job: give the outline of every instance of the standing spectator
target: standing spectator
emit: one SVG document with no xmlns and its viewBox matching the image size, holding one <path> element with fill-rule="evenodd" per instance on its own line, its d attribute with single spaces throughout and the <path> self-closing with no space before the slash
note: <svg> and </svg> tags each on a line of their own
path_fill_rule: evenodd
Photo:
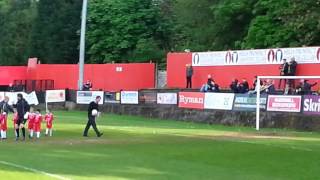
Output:
<svg viewBox="0 0 320 180">
<path fill-rule="evenodd" d="M 27 115 L 28 111 L 29 113 L 30 107 L 28 103 L 23 97 L 23 95 L 19 93 L 18 95 L 17 93 L 17 98 L 18 100 L 15 106 L 17 110 L 18 116 L 18 118 L 17 123 L 15 127 L 17 127 L 16 130 L 16 140 L 20 139 L 19 138 L 19 129 L 23 130 L 22 131 L 23 136 L 23 140 L 25 140 L 25 125 L 27 117 L 26 113 Z"/>
<path fill-rule="evenodd" d="M 230 88 L 233 93 L 239 93 L 238 84 L 238 79 L 234 79 L 234 81 L 233 79 L 230 85 Z"/>
<path fill-rule="evenodd" d="M 87 80 L 85 84 L 83 86 L 83 90 L 86 91 L 92 90 L 92 86 L 93 86 L 91 81 L 89 80 Z"/>
<path fill-rule="evenodd" d="M 295 76 L 296 74 L 297 63 L 294 57 L 292 57 L 288 65 L 288 76 Z M 290 81 L 289 79 L 289 87 L 294 89 L 295 87 L 295 80 L 291 79 Z"/>
<path fill-rule="evenodd" d="M 186 67 L 186 75 L 187 83 L 186 88 L 192 88 L 192 80 L 193 72 L 193 68 L 191 64 L 187 64 Z"/>
<path fill-rule="evenodd" d="M 288 76 L 288 69 L 289 65 L 286 59 L 283 59 L 283 63 L 279 66 L 280 74 L 280 76 Z M 286 79 L 280 79 L 278 87 L 279 90 L 281 88 L 282 80 L 284 80 L 284 84 L 286 85 L 287 81 Z"/>
</svg>

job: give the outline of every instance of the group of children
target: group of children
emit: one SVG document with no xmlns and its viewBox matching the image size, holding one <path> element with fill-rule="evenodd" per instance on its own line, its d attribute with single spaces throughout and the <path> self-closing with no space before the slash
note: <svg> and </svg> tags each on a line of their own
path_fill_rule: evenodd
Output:
<svg viewBox="0 0 320 180">
<path fill-rule="evenodd" d="M 40 137 L 41 131 L 41 126 L 44 121 L 46 124 L 46 128 L 45 135 L 48 136 L 52 136 L 52 132 L 53 124 L 54 117 L 52 112 L 48 111 L 44 117 L 42 115 L 39 109 L 35 111 L 32 110 L 32 107 L 30 111 L 26 116 L 25 119 L 27 119 L 27 122 L 26 122 L 29 133 L 29 137 L 31 140 L 34 136 L 35 133 L 37 139 L 41 138 Z M 8 117 L 6 113 L 5 112 L 0 114 L 0 119 L 1 139 L 3 140 L 7 139 L 7 129 L 8 131 L 7 121 Z M 15 108 L 14 110 L 13 121 L 13 125 L 14 129 L 17 129 L 18 114 Z"/>
</svg>

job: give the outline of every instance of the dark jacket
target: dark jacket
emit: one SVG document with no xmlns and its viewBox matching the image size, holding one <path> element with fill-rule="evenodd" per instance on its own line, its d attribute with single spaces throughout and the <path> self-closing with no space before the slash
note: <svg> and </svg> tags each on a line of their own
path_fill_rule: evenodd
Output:
<svg viewBox="0 0 320 180">
<path fill-rule="evenodd" d="M 283 76 L 287 76 L 288 75 L 288 71 L 289 65 L 286 61 L 286 63 L 280 65 L 279 69 L 280 71 L 280 75 Z"/>
<path fill-rule="evenodd" d="M 92 101 L 89 105 L 88 110 L 88 117 L 93 117 L 92 114 L 92 110 L 97 109 L 95 110 L 99 111 L 99 106 L 96 102 Z"/>
<path fill-rule="evenodd" d="M 297 91 L 296 93 L 300 95 L 310 95 L 312 94 L 312 90 L 311 90 L 313 86 L 314 86 L 318 83 L 311 84 L 307 82 L 306 82 L 302 84 L 301 84 L 297 87 Z"/>
<path fill-rule="evenodd" d="M 239 93 L 238 85 L 237 81 L 233 81 L 230 85 L 230 88 L 233 93 Z"/>
<path fill-rule="evenodd" d="M 20 99 L 22 100 L 18 100 L 15 106 L 17 110 L 18 116 L 19 118 L 23 118 L 26 112 L 29 112 L 30 108 L 30 106 L 26 100 L 24 99 Z"/>
<path fill-rule="evenodd" d="M 192 77 L 193 75 L 193 67 L 187 67 L 186 70 L 186 77 Z"/>
<path fill-rule="evenodd" d="M 8 115 L 9 111 L 13 113 L 13 109 L 7 102 L 3 101 L 1 102 L 0 103 L 0 111 L 2 112 L 6 112 Z"/>
<path fill-rule="evenodd" d="M 293 62 L 289 64 L 288 69 L 288 75 L 291 76 L 295 76 L 296 74 L 297 63 L 298 62 L 294 61 Z"/>
</svg>

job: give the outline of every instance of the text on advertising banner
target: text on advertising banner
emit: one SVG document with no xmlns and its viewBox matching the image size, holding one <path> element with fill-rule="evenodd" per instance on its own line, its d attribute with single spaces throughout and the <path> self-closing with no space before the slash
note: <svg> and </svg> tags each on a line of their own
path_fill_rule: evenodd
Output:
<svg viewBox="0 0 320 180">
<path fill-rule="evenodd" d="M 304 99 L 303 102 L 303 113 L 309 115 L 320 115 L 320 96 L 312 95 L 305 95 L 303 99 Z"/>
<path fill-rule="evenodd" d="M 301 96 L 293 96 L 275 95 L 269 95 L 268 98 L 267 111 L 271 111 L 288 112 L 300 112 L 301 110 Z"/>
<path fill-rule="evenodd" d="M 205 95 L 205 99 L 204 108 L 207 109 L 228 110 L 232 110 L 234 98 L 235 94 L 231 93 L 206 93 Z"/>
<path fill-rule="evenodd" d="M 256 105 L 256 95 L 242 94 L 236 94 L 233 106 L 233 110 L 236 111 L 255 111 L 257 106 Z M 260 98 L 260 106 L 261 110 L 266 110 L 267 99 L 267 95 L 261 95 Z"/>
<path fill-rule="evenodd" d="M 50 103 L 51 102 L 65 102 L 66 98 L 65 94 L 65 90 L 46 90 L 46 102 Z"/>
<path fill-rule="evenodd" d="M 138 91 L 121 91 L 121 104 L 139 104 L 139 95 Z"/>
<path fill-rule="evenodd" d="M 102 91 L 77 91 L 77 104 L 90 104 L 90 102 L 95 101 L 96 97 L 99 96 L 101 97 L 101 99 L 99 103 L 99 104 L 103 104 L 104 102 L 104 92 Z"/>
<path fill-rule="evenodd" d="M 179 107 L 183 108 L 200 109 L 204 109 L 204 101 L 205 97 L 204 93 L 194 92 L 180 92 L 179 95 Z"/>
<path fill-rule="evenodd" d="M 163 104 L 172 105 L 176 105 L 177 103 L 177 93 L 158 93 L 157 96 L 157 104 Z"/>
</svg>

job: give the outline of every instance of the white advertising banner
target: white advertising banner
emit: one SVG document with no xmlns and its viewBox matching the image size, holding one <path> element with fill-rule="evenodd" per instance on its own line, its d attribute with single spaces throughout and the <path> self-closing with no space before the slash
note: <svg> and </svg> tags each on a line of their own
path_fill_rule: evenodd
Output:
<svg viewBox="0 0 320 180">
<path fill-rule="evenodd" d="M 205 97 L 204 108 L 207 109 L 228 110 L 232 110 L 235 94 L 229 93 L 205 93 Z"/>
<path fill-rule="evenodd" d="M 24 92 L 5 92 L 5 96 L 8 96 L 9 97 L 9 101 L 8 104 L 11 105 L 16 104 L 17 102 L 17 94 L 22 94 L 24 99 L 31 105 L 38 105 L 39 103 L 38 99 L 35 92 L 34 91 L 28 94 Z"/>
<path fill-rule="evenodd" d="M 66 98 L 65 94 L 65 90 L 47 90 L 46 93 L 46 102 L 50 103 L 53 102 L 65 102 Z"/>
<path fill-rule="evenodd" d="M 281 64 L 283 59 L 287 59 L 289 61 L 293 56 L 299 64 L 314 63 L 320 63 L 320 47 L 304 47 L 300 48 L 288 48 L 268 49 L 246 50 L 233 50 L 227 51 L 205 52 L 196 52 L 192 54 L 192 66 L 215 66 L 236 65 L 252 65 L 275 64 Z"/>
<path fill-rule="evenodd" d="M 157 93 L 157 104 L 163 104 L 172 105 L 176 105 L 178 100 L 177 97 L 177 93 Z"/>
<path fill-rule="evenodd" d="M 0 101 L 3 101 L 4 100 L 5 92 L 0 92 Z"/>
<path fill-rule="evenodd" d="M 102 91 L 77 91 L 77 104 L 89 104 L 93 101 L 95 101 L 96 97 L 99 96 L 101 97 L 101 102 L 100 100 L 99 104 L 103 104 L 104 100 L 104 92 Z"/>
<path fill-rule="evenodd" d="M 121 104 L 139 104 L 139 95 L 138 91 L 121 91 Z"/>
</svg>

